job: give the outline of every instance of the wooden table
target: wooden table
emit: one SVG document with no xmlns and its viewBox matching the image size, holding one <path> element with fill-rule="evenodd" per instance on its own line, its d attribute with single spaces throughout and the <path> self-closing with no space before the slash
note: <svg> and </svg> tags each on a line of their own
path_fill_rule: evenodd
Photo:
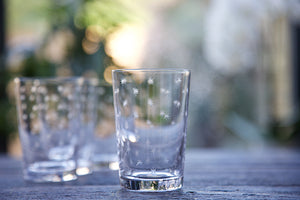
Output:
<svg viewBox="0 0 300 200">
<path fill-rule="evenodd" d="M 300 150 L 275 149 L 270 149 L 250 151 L 242 150 L 200 149 L 187 150 L 186 154 L 185 177 L 183 189 L 174 192 L 152 193 L 146 193 L 130 192 L 123 189 L 119 186 L 117 171 L 103 170 L 87 176 L 80 177 L 77 181 L 57 184 L 37 184 L 24 182 L 22 178 L 21 165 L 20 161 L 4 155 L 0 156 L 0 200 L 11 199 L 103 199 L 300 199 Z"/>
</svg>

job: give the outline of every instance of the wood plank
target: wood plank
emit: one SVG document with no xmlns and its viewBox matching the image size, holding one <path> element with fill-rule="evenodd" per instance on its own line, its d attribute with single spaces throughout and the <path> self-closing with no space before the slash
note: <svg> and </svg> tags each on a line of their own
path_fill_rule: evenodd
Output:
<svg viewBox="0 0 300 200">
<path fill-rule="evenodd" d="M 91 175 L 80 177 L 77 181 L 64 183 L 42 184 L 30 183 L 23 181 L 22 177 L 21 162 L 6 156 L 0 156 L 0 199 L 107 199 L 300 199 L 300 150 L 278 149 L 268 149 L 261 151 L 245 151 L 214 149 L 187 150 L 186 157 L 184 185 L 182 190 L 173 192 L 155 193 L 148 193 L 130 192 L 123 189 L 119 186 L 118 175 L 118 171 L 105 170 L 97 172 Z"/>
</svg>

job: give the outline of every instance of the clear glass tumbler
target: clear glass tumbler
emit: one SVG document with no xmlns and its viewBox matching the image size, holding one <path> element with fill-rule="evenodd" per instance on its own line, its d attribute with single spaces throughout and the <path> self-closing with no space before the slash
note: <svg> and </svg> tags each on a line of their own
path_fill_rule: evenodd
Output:
<svg viewBox="0 0 300 200">
<path fill-rule="evenodd" d="M 79 95 L 81 80 L 80 78 L 15 78 L 16 88 L 16 97 L 19 128 L 19 133 L 21 141 L 23 157 L 23 172 L 25 180 L 36 182 L 59 182 L 75 180 L 77 178 L 76 173 L 76 148 L 78 140 L 79 117 L 78 113 L 80 108 Z"/>
<path fill-rule="evenodd" d="M 185 69 L 139 69 L 123 70 L 113 70 L 113 86 L 116 128 L 118 144 L 119 169 L 120 181 L 121 185 L 127 189 L 139 191 L 168 191 L 180 189 L 183 184 L 184 157 L 188 110 L 189 89 L 190 79 L 190 71 Z"/>
<path fill-rule="evenodd" d="M 112 90 L 111 84 L 95 78 L 85 78 L 81 87 L 80 98 L 80 118 L 79 141 L 77 151 L 77 169 L 76 171 L 77 175 L 84 175 L 89 174 L 93 171 L 96 171 L 104 169 L 118 169 L 117 156 L 117 149 L 115 129 L 114 112 Z"/>
<path fill-rule="evenodd" d="M 77 151 L 77 169 L 76 171 L 77 175 L 82 175 L 91 174 L 93 171 L 93 163 L 92 159 L 93 153 L 93 143 L 94 133 L 97 117 L 97 102 L 98 104 L 97 95 L 97 89 L 98 79 L 84 79 L 83 83 L 81 86 L 79 101 L 80 99 L 80 114 L 79 112 L 80 120 L 79 139 Z"/>
<path fill-rule="evenodd" d="M 103 81 L 99 81 L 96 87 L 97 102 L 95 111 L 97 112 L 96 117 L 96 121 L 94 133 L 93 146 L 93 154 L 92 158 L 94 165 L 94 170 L 99 170 L 108 168 L 112 170 L 118 170 L 117 155 L 117 146 L 116 141 L 115 122 L 114 115 L 113 96 L 112 85 Z"/>
</svg>

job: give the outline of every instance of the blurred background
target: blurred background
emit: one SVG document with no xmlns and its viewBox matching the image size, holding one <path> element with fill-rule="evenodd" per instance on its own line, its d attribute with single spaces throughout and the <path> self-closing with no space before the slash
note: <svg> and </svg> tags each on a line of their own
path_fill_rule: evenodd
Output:
<svg viewBox="0 0 300 200">
<path fill-rule="evenodd" d="M 16 156 L 20 155 L 14 95 L 14 86 L 13 79 L 17 76 L 41 77 L 48 76 L 74 76 L 97 77 L 111 84 L 111 70 L 118 68 L 187 68 L 192 70 L 187 147 L 258 148 L 273 146 L 299 147 L 300 143 L 300 12 L 300 0 L 167 0 L 163 1 L 129 0 L 15 0 L 0 0 L 0 151 Z"/>
</svg>

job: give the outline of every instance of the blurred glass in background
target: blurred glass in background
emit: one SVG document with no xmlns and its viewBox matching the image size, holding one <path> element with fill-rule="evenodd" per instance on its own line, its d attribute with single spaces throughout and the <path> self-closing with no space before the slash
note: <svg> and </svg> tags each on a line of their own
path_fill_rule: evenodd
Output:
<svg viewBox="0 0 300 200">
<path fill-rule="evenodd" d="M 16 116 L 14 99 L 13 78 L 17 76 L 80 76 L 98 78 L 111 84 L 111 70 L 119 68 L 138 68 L 142 67 L 161 68 L 187 68 L 192 70 L 190 105 L 187 143 L 187 147 L 260 147 L 274 145 L 299 146 L 300 111 L 299 106 L 300 95 L 299 91 L 300 81 L 300 1 L 294 0 L 191 0 L 181 1 L 177 0 L 155 1 L 138 0 L 134 2 L 127 0 L 83 0 L 79 1 L 65 0 L 29 0 L 25 3 L 20 0 L 1 1 L 1 37 L 1 52 L 0 85 L 0 149 L 15 155 L 19 154 L 17 139 Z"/>
</svg>

